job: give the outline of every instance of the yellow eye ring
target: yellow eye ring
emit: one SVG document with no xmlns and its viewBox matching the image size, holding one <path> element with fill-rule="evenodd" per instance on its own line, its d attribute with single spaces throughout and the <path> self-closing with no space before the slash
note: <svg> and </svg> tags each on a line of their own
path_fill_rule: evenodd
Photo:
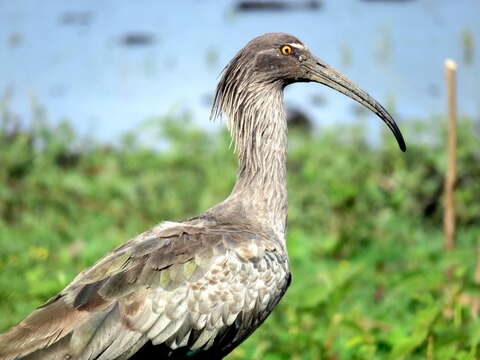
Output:
<svg viewBox="0 0 480 360">
<path fill-rule="evenodd" d="M 288 45 L 285 45 L 281 47 L 280 51 L 282 55 L 290 55 L 294 53 L 292 52 L 294 52 L 292 47 Z"/>
</svg>

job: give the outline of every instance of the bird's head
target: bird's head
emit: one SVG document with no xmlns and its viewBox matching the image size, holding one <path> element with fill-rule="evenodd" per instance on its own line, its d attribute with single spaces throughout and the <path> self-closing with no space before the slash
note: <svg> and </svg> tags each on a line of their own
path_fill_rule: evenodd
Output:
<svg viewBox="0 0 480 360">
<path fill-rule="evenodd" d="M 264 88 L 266 84 L 281 88 L 296 82 L 316 82 L 332 88 L 353 99 L 373 112 L 384 121 L 393 133 L 402 151 L 407 149 L 402 135 L 392 116 L 387 112 L 381 104 L 340 73 L 313 55 L 303 43 L 294 36 L 283 33 L 268 33 L 255 38 L 239 51 L 225 69 L 221 80 L 217 88 L 214 108 L 227 101 L 234 102 L 236 97 L 242 92 L 249 91 L 253 88 Z"/>
</svg>

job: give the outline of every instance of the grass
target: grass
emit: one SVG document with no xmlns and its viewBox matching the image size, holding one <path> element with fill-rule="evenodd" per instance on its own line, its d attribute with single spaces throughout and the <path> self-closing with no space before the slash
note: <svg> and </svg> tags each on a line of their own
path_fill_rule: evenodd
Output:
<svg viewBox="0 0 480 360">
<path fill-rule="evenodd" d="M 477 246 L 480 236 L 480 182 L 479 135 L 474 122 L 465 118 L 459 122 L 458 181 L 456 193 L 458 231 L 456 249 L 447 253 L 443 250 L 441 194 L 446 164 L 443 132 L 438 130 L 445 118 L 410 121 L 404 128 L 409 147 L 407 154 L 399 152 L 390 134 L 385 133 L 380 145 L 374 148 L 365 141 L 364 129 L 355 125 L 347 132 L 335 128 L 309 134 L 296 129 L 290 130 L 289 169 L 289 219 L 288 242 L 293 282 L 285 297 L 269 319 L 252 337 L 230 355 L 230 359 L 393 359 L 476 359 L 480 357 L 480 289 L 475 280 Z M 115 146 L 79 139 L 66 122 L 54 127 L 37 119 L 28 127 L 21 127 L 4 107 L 0 126 L 0 330 L 5 330 L 60 290 L 79 272 L 117 245 L 163 220 L 179 220 L 199 213 L 225 197 L 233 186 L 236 162 L 228 147 L 229 139 L 226 133 L 209 134 L 189 123 L 188 116 L 172 116 L 154 121 L 163 145 L 157 150 L 144 147 L 136 134 L 127 134 Z"/>
</svg>

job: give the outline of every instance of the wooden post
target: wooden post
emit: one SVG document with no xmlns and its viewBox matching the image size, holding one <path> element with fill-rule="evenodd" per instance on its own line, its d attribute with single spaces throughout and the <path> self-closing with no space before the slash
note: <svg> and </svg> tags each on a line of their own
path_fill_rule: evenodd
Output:
<svg viewBox="0 0 480 360">
<path fill-rule="evenodd" d="M 456 65 L 453 60 L 447 59 L 445 62 L 445 70 L 448 105 L 448 164 L 444 189 L 444 233 L 445 237 L 444 242 L 444 246 L 446 250 L 452 250 L 455 246 L 455 218 L 454 189 L 456 178 L 456 123 L 457 119 L 456 106 Z"/>
</svg>

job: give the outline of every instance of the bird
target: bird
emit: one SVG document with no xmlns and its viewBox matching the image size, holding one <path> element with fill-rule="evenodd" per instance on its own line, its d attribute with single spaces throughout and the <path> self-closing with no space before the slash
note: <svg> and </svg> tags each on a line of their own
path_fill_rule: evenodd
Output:
<svg viewBox="0 0 480 360">
<path fill-rule="evenodd" d="M 401 150 L 406 151 L 404 138 L 393 118 L 379 103 L 342 74 L 313 55 L 307 46 L 294 36 L 284 33 L 267 33 L 253 39 L 235 55 L 223 71 L 215 93 L 211 114 L 212 118 L 224 117 L 231 134 L 238 160 L 236 181 L 229 196 L 200 215 L 180 221 L 166 221 L 124 243 L 107 254 L 92 266 L 79 273 L 69 285 L 0 337 L 0 360 L 44 360 L 113 360 L 154 358 L 159 359 L 223 359 L 257 329 L 272 311 L 285 293 L 291 281 L 286 243 L 287 211 L 286 161 L 287 157 L 287 120 L 282 92 L 287 85 L 300 82 L 315 82 L 334 89 L 360 103 L 383 120 L 393 133 Z"/>
</svg>

